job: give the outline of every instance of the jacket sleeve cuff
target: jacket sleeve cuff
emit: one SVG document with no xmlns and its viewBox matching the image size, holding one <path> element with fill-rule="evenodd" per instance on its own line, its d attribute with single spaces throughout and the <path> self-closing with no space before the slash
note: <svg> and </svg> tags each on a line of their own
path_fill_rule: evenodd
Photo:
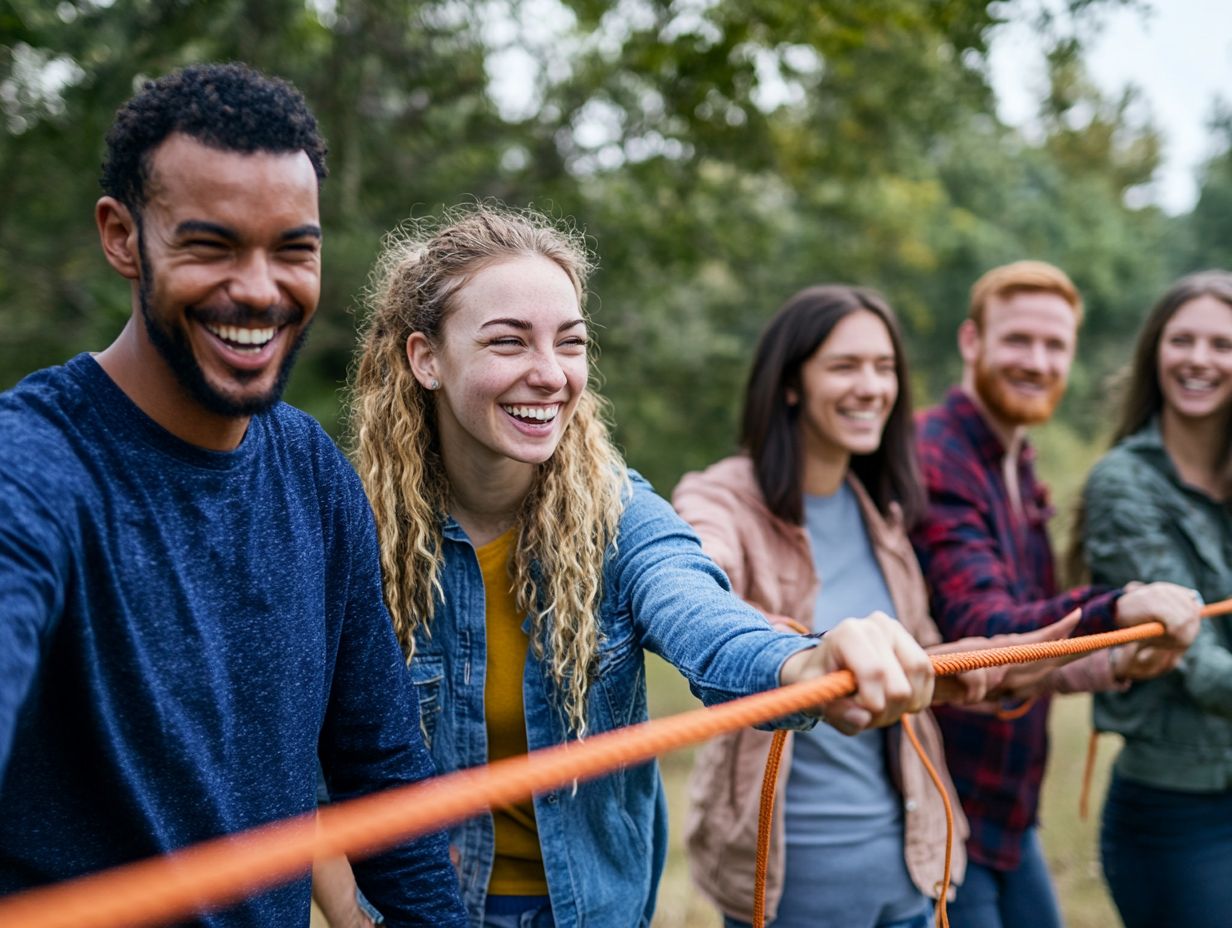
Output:
<svg viewBox="0 0 1232 928">
<path fill-rule="evenodd" d="M 773 676 L 762 689 L 773 689 L 781 685 L 780 680 L 781 669 L 786 660 L 797 653 L 816 647 L 820 635 L 801 636 L 789 634 L 766 648 L 765 655 L 769 664 L 772 660 Z M 818 721 L 816 717 L 802 712 L 796 712 L 778 719 L 757 725 L 756 729 L 769 731 L 778 729 L 805 730 L 813 728 Z"/>
<path fill-rule="evenodd" d="M 1119 627 L 1116 622 L 1116 602 L 1124 591 L 1121 587 L 1116 589 L 1102 591 L 1082 605 L 1082 618 L 1080 624 L 1082 631 L 1087 634 L 1115 630 Z"/>
</svg>

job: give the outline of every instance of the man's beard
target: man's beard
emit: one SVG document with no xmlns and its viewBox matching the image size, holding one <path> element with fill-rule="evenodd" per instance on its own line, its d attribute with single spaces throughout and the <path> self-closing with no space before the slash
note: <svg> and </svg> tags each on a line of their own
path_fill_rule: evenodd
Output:
<svg viewBox="0 0 1232 928">
<path fill-rule="evenodd" d="M 146 331 L 151 342 L 187 392 L 208 411 L 229 418 L 244 418 L 267 410 L 279 402 L 297 355 L 306 340 L 311 323 L 303 329 L 281 363 L 274 385 L 265 393 L 237 398 L 225 394 L 210 384 L 197 360 L 184 330 L 161 322 L 152 309 L 152 269 L 139 233 L 138 248 L 142 271 L 139 287 L 139 302 Z M 235 310 L 224 318 L 219 314 L 209 314 L 211 323 L 236 325 L 256 320 L 261 324 L 278 326 L 298 323 L 303 318 L 303 310 L 292 307 L 275 310 L 256 310 L 235 303 Z M 241 384 L 260 376 L 262 372 L 233 371 L 233 375 Z M 196 315 L 203 317 L 208 314 L 200 311 Z"/>
<path fill-rule="evenodd" d="M 1068 385 L 1063 377 L 1041 377 L 1033 378 L 1045 386 L 1047 392 L 1037 397 L 1024 397 L 1006 383 L 1004 370 L 997 371 L 987 367 L 981 355 L 975 366 L 975 387 L 977 394 L 987 409 L 1002 421 L 1015 426 L 1026 426 L 1040 424 L 1050 420 Z"/>
</svg>

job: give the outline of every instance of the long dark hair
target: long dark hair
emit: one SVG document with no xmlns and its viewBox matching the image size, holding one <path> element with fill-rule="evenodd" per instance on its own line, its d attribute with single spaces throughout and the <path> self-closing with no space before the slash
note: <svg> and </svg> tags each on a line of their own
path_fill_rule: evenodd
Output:
<svg viewBox="0 0 1232 928">
<path fill-rule="evenodd" d="M 1163 409 L 1163 398 L 1158 369 L 1158 354 L 1164 328 L 1175 314 L 1187 303 L 1202 296 L 1210 296 L 1232 306 L 1232 272 L 1213 269 L 1193 273 L 1180 278 L 1169 287 L 1154 305 L 1143 322 L 1125 378 L 1124 396 L 1110 445 L 1114 445 L 1142 429 Z M 1074 583 L 1080 582 L 1088 576 L 1084 552 L 1085 524 L 1085 507 L 1081 498 L 1077 502 L 1066 560 L 1067 576 Z M 1222 474 L 1225 485 L 1232 484 L 1232 428 L 1225 436 L 1223 446 L 1218 451 L 1215 463 L 1222 463 Z"/>
<path fill-rule="evenodd" d="M 1142 429 L 1163 407 L 1163 397 L 1158 374 L 1158 351 L 1164 327 L 1182 306 L 1202 296 L 1210 296 L 1232 306 L 1232 272 L 1214 269 L 1190 274 L 1177 280 L 1161 297 L 1150 311 L 1142 326 L 1128 373 L 1127 386 L 1112 445 Z M 1231 430 L 1217 460 L 1226 460 L 1232 450 Z"/>
<path fill-rule="evenodd" d="M 790 298 L 768 323 L 758 343 L 746 389 L 741 430 L 741 445 L 751 456 L 759 485 L 770 511 L 792 524 L 803 524 L 804 447 L 799 420 L 803 403 L 788 403 L 787 390 L 802 391 L 801 368 L 845 316 L 862 309 L 874 313 L 886 326 L 893 346 L 898 392 L 878 449 L 867 455 L 852 455 L 850 466 L 884 516 L 894 501 L 901 506 L 908 528 L 923 514 L 925 498 L 916 457 L 908 372 L 899 322 L 884 298 L 873 290 L 844 285 L 820 285 L 804 289 Z"/>
</svg>

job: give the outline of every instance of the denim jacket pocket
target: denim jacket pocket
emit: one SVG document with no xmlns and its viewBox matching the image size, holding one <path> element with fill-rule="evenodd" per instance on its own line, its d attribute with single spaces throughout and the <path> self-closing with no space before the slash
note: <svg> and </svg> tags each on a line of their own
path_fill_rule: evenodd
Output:
<svg viewBox="0 0 1232 928">
<path fill-rule="evenodd" d="M 420 724 L 426 743 L 430 746 L 441 712 L 441 691 L 444 675 L 444 665 L 443 656 L 436 654 L 416 654 L 410 664 L 410 670 L 419 700 Z"/>
</svg>

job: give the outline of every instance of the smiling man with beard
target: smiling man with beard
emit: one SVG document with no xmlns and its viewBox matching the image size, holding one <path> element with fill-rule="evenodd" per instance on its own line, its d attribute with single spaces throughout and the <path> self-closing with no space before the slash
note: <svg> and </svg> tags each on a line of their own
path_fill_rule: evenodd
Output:
<svg viewBox="0 0 1232 928">
<path fill-rule="evenodd" d="M 1037 479 L 1026 428 L 1048 421 L 1065 391 L 1084 309 L 1077 290 L 1062 270 L 1043 262 L 1023 261 L 990 270 L 973 285 L 969 317 L 960 325 L 958 341 L 964 368 L 961 385 L 950 391 L 943 404 L 920 415 L 917 443 L 929 499 L 928 511 L 911 536 L 929 585 L 934 619 L 946 640 L 1034 630 L 1081 608 L 1077 635 L 1160 618 L 1170 630 L 1163 647 L 1100 653 L 1072 666 L 1078 671 L 1041 678 L 1041 688 L 1106 689 L 1168 669 L 1197 632 L 1198 606 L 1191 590 L 1164 583 L 1116 588 L 1084 587 L 1060 593 L 1046 527 L 1052 513 L 1046 487 Z M 1047 693 L 1016 718 L 946 706 L 934 709 L 945 738 L 947 762 L 970 823 L 968 874 L 948 915 L 954 928 L 1056 928 L 1062 923 L 1036 832 L 1038 797 L 1047 755 Z"/>
<path fill-rule="evenodd" d="M 359 479 L 319 425 L 278 398 L 318 305 L 321 265 L 318 187 L 325 174 L 325 145 L 299 91 L 241 65 L 187 67 L 147 85 L 119 111 L 110 133 L 95 217 L 105 258 L 131 284 L 132 316 L 109 348 L 30 375 L 0 398 L 0 788 L 0 893 L 16 892 L 314 810 L 317 755 L 336 800 L 415 781 L 433 772 L 417 723 L 417 701 L 384 605 L 374 522 Z M 465 920 L 444 836 L 436 833 L 356 864 L 356 880 L 393 925 L 463 925 Z M 222 928 L 308 924 L 310 882 L 304 877 L 192 922 Z"/>
</svg>

